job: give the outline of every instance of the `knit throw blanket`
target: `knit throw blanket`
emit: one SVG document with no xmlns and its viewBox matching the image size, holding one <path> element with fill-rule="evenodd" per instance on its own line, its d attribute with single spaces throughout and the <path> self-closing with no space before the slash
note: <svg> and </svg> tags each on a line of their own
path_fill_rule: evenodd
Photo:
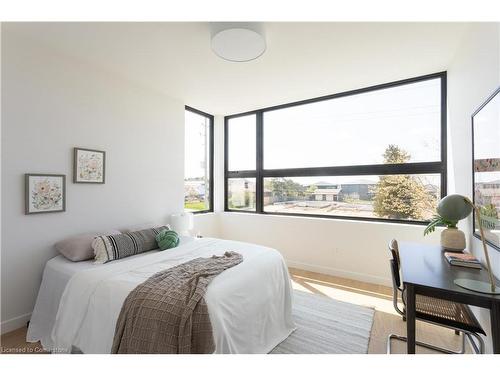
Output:
<svg viewBox="0 0 500 375">
<path fill-rule="evenodd" d="M 157 273 L 131 291 L 123 305 L 116 326 L 111 353 L 158 353 L 173 354 L 177 353 L 190 354 L 213 353 L 215 349 L 215 344 L 213 339 L 212 328 L 204 295 L 211 280 L 224 271 L 239 264 L 243 261 L 242 255 L 235 252 L 227 252 L 223 255 L 206 258 L 198 258 Z"/>
</svg>

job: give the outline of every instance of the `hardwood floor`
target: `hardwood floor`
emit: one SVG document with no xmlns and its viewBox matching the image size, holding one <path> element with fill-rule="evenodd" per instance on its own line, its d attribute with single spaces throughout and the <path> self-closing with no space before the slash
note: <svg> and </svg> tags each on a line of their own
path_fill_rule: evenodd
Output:
<svg viewBox="0 0 500 375">
<path fill-rule="evenodd" d="M 24 327 L 0 336 L 0 354 L 42 354 L 46 353 L 42 347 L 39 343 L 27 343 L 25 339 L 26 337 L 27 328 Z"/>
<path fill-rule="evenodd" d="M 395 312 L 392 305 L 392 289 L 384 286 L 346 279 L 297 269 L 289 268 L 294 288 L 297 289 L 327 296 L 338 300 L 361 305 L 375 307 L 374 321 L 368 351 L 372 354 L 379 354 L 386 353 L 387 336 L 391 333 L 405 335 L 405 323 Z M 417 321 L 417 336 L 419 341 L 425 341 L 440 346 L 455 350 L 459 348 L 462 339 L 451 330 Z M 44 353 L 39 343 L 25 343 L 26 328 L 22 328 L 0 336 L 0 347 L 2 353 Z M 405 343 L 393 341 L 392 347 L 394 353 L 406 353 Z M 417 348 L 417 353 L 434 353 L 428 349 Z"/>
</svg>

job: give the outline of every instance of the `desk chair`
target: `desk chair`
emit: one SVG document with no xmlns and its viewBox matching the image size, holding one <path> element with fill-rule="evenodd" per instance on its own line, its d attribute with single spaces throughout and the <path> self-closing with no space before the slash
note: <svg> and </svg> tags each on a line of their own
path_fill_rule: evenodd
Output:
<svg viewBox="0 0 500 375">
<path fill-rule="evenodd" d="M 480 334 L 486 335 L 479 323 L 467 305 L 441 299 L 416 294 L 416 319 L 429 323 L 449 328 L 462 335 L 462 343 L 460 351 L 456 352 L 448 349 L 435 346 L 427 343 L 416 341 L 416 345 L 443 353 L 452 354 L 461 354 L 465 353 L 465 342 L 467 337 L 474 352 L 478 354 L 484 353 L 484 342 Z M 406 320 L 406 314 L 405 310 L 406 300 L 406 294 L 405 289 L 401 285 L 399 253 L 399 249 L 397 241 L 393 239 L 389 244 L 389 249 L 392 256 L 390 262 L 393 286 L 393 302 L 395 310 L 399 314 Z M 389 334 L 387 344 L 387 353 L 391 355 L 391 340 L 394 339 L 406 342 L 407 337 L 394 334 Z M 399 309 L 398 300 L 400 296 L 403 303 L 403 310 Z M 478 344 L 474 341 L 473 337 L 477 339 Z"/>
</svg>

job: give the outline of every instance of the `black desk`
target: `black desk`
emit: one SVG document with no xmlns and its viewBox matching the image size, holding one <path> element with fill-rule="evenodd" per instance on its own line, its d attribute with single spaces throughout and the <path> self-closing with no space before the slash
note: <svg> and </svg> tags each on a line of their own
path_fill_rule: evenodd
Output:
<svg viewBox="0 0 500 375">
<path fill-rule="evenodd" d="M 454 284 L 454 278 L 467 278 L 489 282 L 488 273 L 485 269 L 480 270 L 461 267 L 451 266 L 443 256 L 443 251 L 440 246 L 402 242 L 399 246 L 402 280 L 407 292 L 406 310 L 407 326 L 407 351 L 410 355 L 415 353 L 415 295 L 418 294 L 490 309 L 493 349 L 494 353 L 500 353 L 500 295 L 489 295 L 467 290 Z"/>
</svg>

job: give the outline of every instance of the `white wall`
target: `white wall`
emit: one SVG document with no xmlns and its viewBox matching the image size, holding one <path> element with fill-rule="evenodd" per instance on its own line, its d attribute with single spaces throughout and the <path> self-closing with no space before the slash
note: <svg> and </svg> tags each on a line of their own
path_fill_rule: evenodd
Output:
<svg viewBox="0 0 500 375">
<path fill-rule="evenodd" d="M 388 262 L 389 256 L 387 245 L 392 238 L 396 238 L 401 241 L 421 241 L 438 242 L 438 234 L 423 238 L 423 226 L 400 224 L 376 223 L 331 219 L 265 215 L 259 215 L 239 213 L 222 213 L 220 218 L 221 224 L 221 234 L 224 238 L 252 242 L 275 248 L 281 252 L 289 265 L 298 268 L 385 285 L 392 285 L 390 279 L 390 271 Z"/>
<path fill-rule="evenodd" d="M 471 115 L 479 106 L 500 84 L 500 31 L 499 24 L 474 24 L 468 29 L 453 61 L 448 71 L 448 92 L 450 153 L 453 170 L 453 191 L 471 197 L 472 193 L 472 165 L 471 154 L 472 150 Z M 468 239 L 476 256 L 484 260 L 481 241 L 472 237 L 472 219 L 461 222 L 461 227 L 467 234 Z M 500 278 L 500 252 L 490 247 L 489 251 L 492 264 L 492 269 L 497 278 Z M 489 330 L 490 324 L 488 310 L 477 309 L 480 322 L 490 337 Z M 488 338 L 488 351 L 491 352 L 491 342 Z"/>
<path fill-rule="evenodd" d="M 2 194 L 1 312 L 2 330 L 6 331 L 24 325 L 33 307 L 45 262 L 56 254 L 52 246 L 58 240 L 69 235 L 150 222 L 167 222 L 169 213 L 182 210 L 183 200 L 183 179 L 184 103 L 137 86 L 118 77 L 62 55 L 17 36 L 3 23 L 2 38 Z M 24 173 L 50 173 L 67 174 L 67 212 L 24 216 Z M 106 150 L 106 183 L 102 185 L 72 184 L 72 148 L 76 146 Z M 214 227 L 205 223 L 207 232 Z"/>
<path fill-rule="evenodd" d="M 194 226 L 190 233 L 193 235 L 197 235 L 199 234 L 205 237 L 213 237 L 220 238 L 221 236 L 220 228 L 219 217 L 217 213 L 206 213 L 204 214 L 198 214 L 194 215 Z"/>
</svg>

